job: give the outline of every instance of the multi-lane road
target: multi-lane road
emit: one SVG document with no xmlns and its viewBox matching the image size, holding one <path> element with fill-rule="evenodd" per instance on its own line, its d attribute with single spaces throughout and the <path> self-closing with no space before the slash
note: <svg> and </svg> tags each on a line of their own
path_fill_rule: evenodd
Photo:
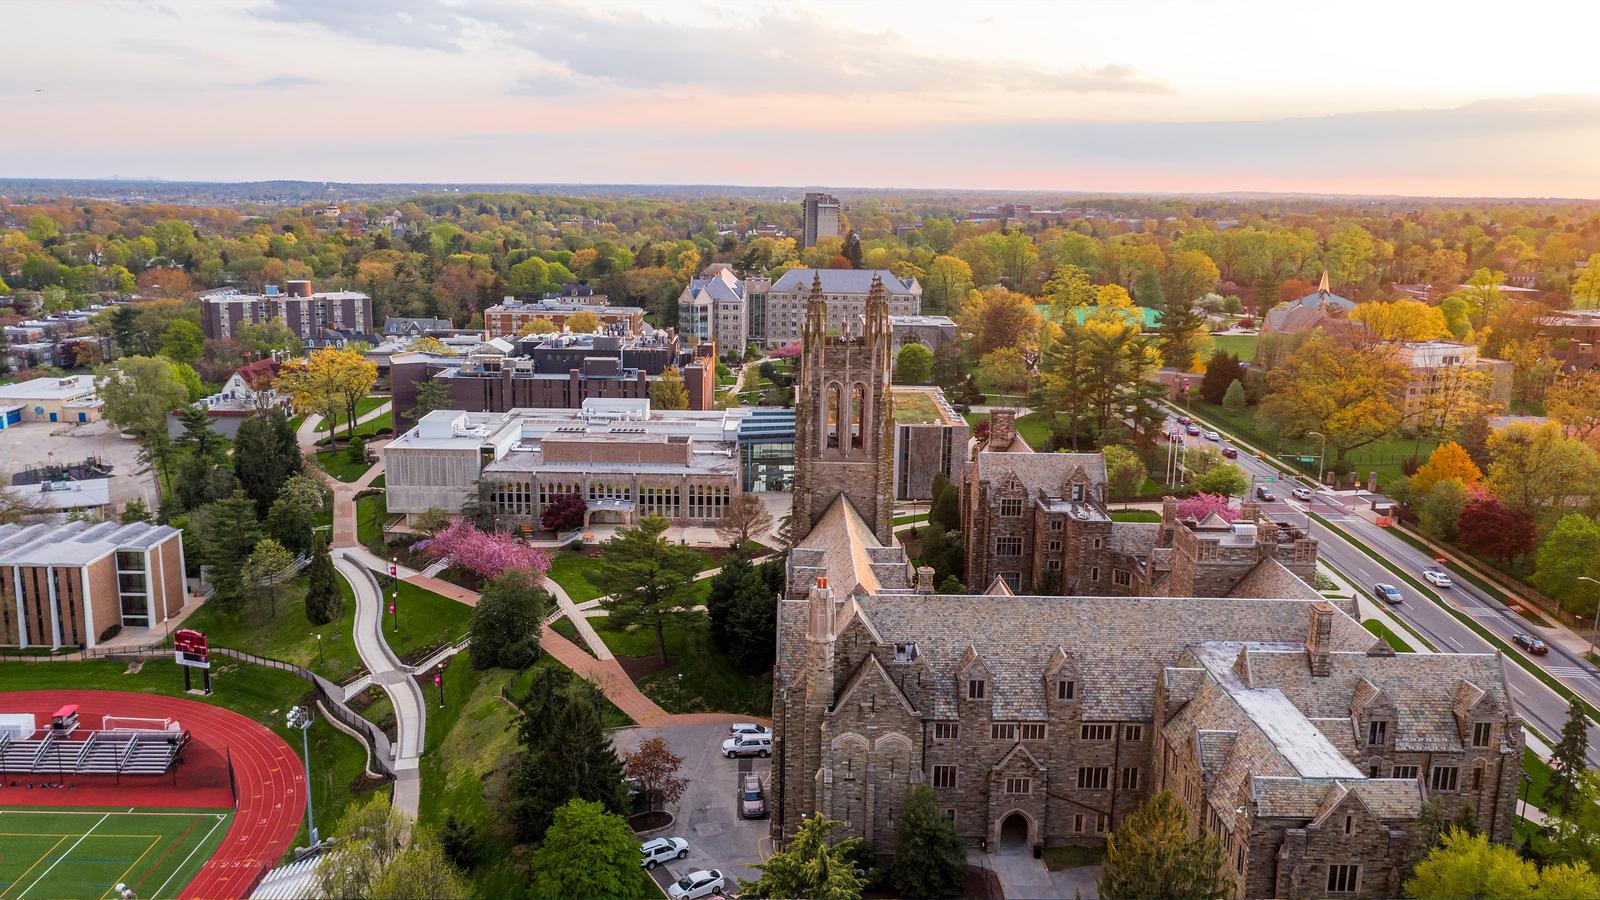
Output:
<svg viewBox="0 0 1600 900">
<path fill-rule="evenodd" d="M 1302 524 L 1318 539 L 1320 557 L 1368 595 L 1379 581 L 1399 587 L 1404 602 L 1388 607 L 1391 614 L 1401 619 L 1441 652 L 1497 652 L 1497 648 L 1439 604 L 1448 603 L 1472 618 L 1474 622 L 1510 645 L 1512 634 L 1540 635 L 1540 629 L 1474 585 L 1458 577 L 1451 588 L 1431 589 L 1438 601 L 1400 578 L 1352 542 L 1358 541 L 1423 585 L 1422 570 L 1438 566 L 1431 557 L 1346 506 L 1361 501 L 1329 492 L 1316 492 L 1308 503 L 1290 498 L 1290 490 L 1298 485 L 1274 465 L 1224 434 L 1220 443 L 1185 435 L 1185 446 L 1235 446 L 1240 452 L 1234 461 L 1252 477 L 1252 496 L 1256 487 L 1266 485 L 1276 497 L 1265 510 L 1276 519 Z M 1600 669 L 1552 641 L 1547 657 L 1523 656 L 1513 649 L 1506 660 L 1507 684 L 1525 722 L 1551 742 L 1558 738 L 1567 715 L 1568 701 L 1524 668 L 1523 663 L 1540 667 L 1590 703 L 1600 707 Z M 1590 765 L 1600 765 L 1600 729 L 1591 725 L 1589 732 Z M 1336 533 L 1310 517 L 1312 511 L 1345 533 Z M 1174 419 L 1183 412 L 1174 410 L 1167 429 L 1183 431 Z"/>
</svg>

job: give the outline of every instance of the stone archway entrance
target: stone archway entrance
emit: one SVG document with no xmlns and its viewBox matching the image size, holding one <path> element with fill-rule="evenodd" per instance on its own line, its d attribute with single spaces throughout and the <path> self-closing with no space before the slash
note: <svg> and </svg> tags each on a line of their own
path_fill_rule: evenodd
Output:
<svg viewBox="0 0 1600 900">
<path fill-rule="evenodd" d="M 1020 812 L 1013 812 L 1002 819 L 998 832 L 999 836 L 999 853 L 1027 853 L 1029 832 L 1029 823 L 1026 817 Z"/>
</svg>

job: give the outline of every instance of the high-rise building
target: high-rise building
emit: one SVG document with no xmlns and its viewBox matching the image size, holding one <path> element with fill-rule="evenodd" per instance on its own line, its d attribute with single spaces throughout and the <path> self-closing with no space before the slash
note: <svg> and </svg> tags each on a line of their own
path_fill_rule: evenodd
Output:
<svg viewBox="0 0 1600 900">
<path fill-rule="evenodd" d="M 804 216 L 802 248 L 808 248 L 815 245 L 820 237 L 841 237 L 839 218 L 840 212 L 840 203 L 838 199 L 828 194 L 808 191 L 804 200 Z"/>
<path fill-rule="evenodd" d="M 237 337 L 239 327 L 281 319 L 289 329 L 309 347 L 341 344 L 344 339 L 370 339 L 376 327 L 373 317 L 372 301 L 368 295 L 353 291 L 314 292 L 310 280 L 287 281 L 284 292 L 269 284 L 261 294 L 246 294 L 230 288 L 209 292 L 201 296 L 202 324 L 205 336 L 213 340 Z"/>
</svg>

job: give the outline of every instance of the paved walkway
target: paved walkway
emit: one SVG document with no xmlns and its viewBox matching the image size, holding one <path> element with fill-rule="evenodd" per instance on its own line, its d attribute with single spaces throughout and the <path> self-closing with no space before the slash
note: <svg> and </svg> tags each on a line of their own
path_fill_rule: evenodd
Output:
<svg viewBox="0 0 1600 900">
<path fill-rule="evenodd" d="M 1097 884 L 1101 866 L 1080 866 L 1049 872 L 1042 860 L 1035 860 L 1026 848 L 1012 850 L 998 850 L 986 853 L 976 849 L 967 849 L 967 861 L 970 866 L 991 869 L 998 877 L 1004 897 L 1010 900 L 1042 900 L 1049 898 L 1080 898 L 1084 900 L 1098 897 Z"/>
</svg>

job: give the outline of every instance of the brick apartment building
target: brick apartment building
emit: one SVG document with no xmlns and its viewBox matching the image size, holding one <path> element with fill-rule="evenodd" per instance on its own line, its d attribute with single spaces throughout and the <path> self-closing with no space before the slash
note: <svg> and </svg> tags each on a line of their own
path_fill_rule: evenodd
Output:
<svg viewBox="0 0 1600 900">
<path fill-rule="evenodd" d="M 371 299 L 366 294 L 352 291 L 314 292 L 310 280 L 287 281 L 281 293 L 276 286 L 269 286 L 260 294 L 241 293 L 233 289 L 214 290 L 201 296 L 202 325 L 206 337 L 213 340 L 235 337 L 240 326 L 282 319 L 290 331 L 309 345 L 321 346 L 328 331 L 343 332 L 354 335 L 370 335 L 376 330 Z"/>
</svg>

